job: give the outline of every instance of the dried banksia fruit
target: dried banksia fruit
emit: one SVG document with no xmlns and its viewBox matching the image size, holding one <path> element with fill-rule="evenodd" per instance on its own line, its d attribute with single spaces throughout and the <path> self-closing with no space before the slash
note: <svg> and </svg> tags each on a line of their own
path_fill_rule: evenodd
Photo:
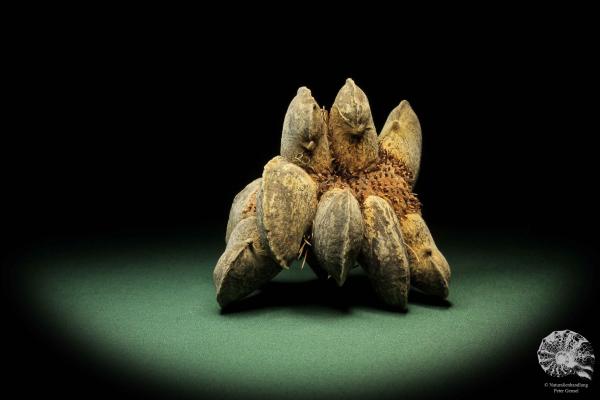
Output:
<svg viewBox="0 0 600 400">
<path fill-rule="evenodd" d="M 350 270 L 355 263 L 363 241 L 363 220 L 358 202 L 349 190 L 336 188 L 329 191 L 321 197 L 313 225 L 312 243 L 315 255 L 319 265 L 330 275 L 334 278 L 338 285 L 342 286 L 346 279 Z"/>
<path fill-rule="evenodd" d="M 267 163 L 264 169 L 260 190 L 257 195 L 257 210 L 259 231 L 263 245 L 270 250 L 271 254 L 277 263 L 285 268 L 297 257 L 304 235 L 310 227 L 314 218 L 317 206 L 317 185 L 303 169 L 287 161 L 282 156 L 277 156 Z"/>
<path fill-rule="evenodd" d="M 222 306 L 241 299 L 259 287 L 297 259 L 309 264 L 317 276 L 324 278 L 332 277 L 341 287 L 348 278 L 350 269 L 358 262 L 366 270 L 375 292 L 384 303 L 399 309 L 406 308 L 409 288 L 443 298 L 447 297 L 450 274 L 448 263 L 435 244 L 421 214 L 421 203 L 412 190 L 419 171 L 421 155 L 421 130 L 418 119 L 408 103 L 404 101 L 391 112 L 379 138 L 376 131 L 366 94 L 349 78 L 337 94 L 330 113 L 319 106 L 308 89 L 301 86 L 289 106 L 284 121 L 281 140 L 281 155 L 273 158 L 265 165 L 262 177 L 248 184 L 234 199 L 229 216 L 226 235 L 227 248 L 215 266 L 214 276 L 218 302 Z"/>
<path fill-rule="evenodd" d="M 422 142 L 421 127 L 418 119 L 407 100 L 403 100 L 389 115 L 379 137 L 379 141 L 382 148 L 404 164 L 412 174 L 409 183 L 414 186 L 418 175 L 422 149 Z"/>
<path fill-rule="evenodd" d="M 240 192 L 235 196 L 231 207 L 227 225 L 225 241 L 227 243 L 233 230 L 242 219 L 255 215 L 256 215 L 256 194 L 258 191 L 262 178 L 258 178 L 250 183 Z"/>
<path fill-rule="evenodd" d="M 415 213 L 413 214 L 407 214 L 401 223 L 404 240 L 408 248 L 407 255 L 409 260 L 410 268 L 411 280 L 413 287 L 425 293 L 445 298 L 448 296 L 448 289 L 450 277 L 450 270 L 449 265 L 442 253 L 438 249 L 426 224 L 421 215 Z"/>
<path fill-rule="evenodd" d="M 275 263 L 262 246 L 260 242 L 257 225 L 257 218 L 253 216 L 244 219 L 237 224 L 230 237 L 225 251 L 218 261 L 213 274 L 217 295 L 217 300 L 221 307 L 225 306 L 248 295 L 270 280 L 281 271 L 281 267 Z"/>
<path fill-rule="evenodd" d="M 376 292 L 382 301 L 391 306 L 402 308 L 406 307 L 410 283 L 410 273 L 399 221 L 393 209 L 386 200 L 375 196 L 369 196 L 364 203 L 365 238 L 361 255 L 361 264 L 365 269 Z"/>
</svg>

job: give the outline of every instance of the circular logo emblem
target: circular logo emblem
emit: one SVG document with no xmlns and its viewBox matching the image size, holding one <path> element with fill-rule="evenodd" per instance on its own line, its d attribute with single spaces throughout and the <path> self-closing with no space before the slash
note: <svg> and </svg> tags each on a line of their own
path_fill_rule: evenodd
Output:
<svg viewBox="0 0 600 400">
<path fill-rule="evenodd" d="M 537 352 L 539 364 L 548 375 L 555 377 L 564 377 L 573 374 L 591 380 L 595 358 L 593 353 L 593 349 L 590 342 L 581 335 L 575 332 L 568 330 L 555 331 L 543 339 Z"/>
</svg>

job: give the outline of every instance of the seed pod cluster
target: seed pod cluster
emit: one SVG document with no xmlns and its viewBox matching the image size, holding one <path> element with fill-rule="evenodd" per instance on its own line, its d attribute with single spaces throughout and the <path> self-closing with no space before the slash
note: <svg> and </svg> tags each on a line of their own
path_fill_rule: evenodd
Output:
<svg viewBox="0 0 600 400">
<path fill-rule="evenodd" d="M 213 274 L 219 304 L 223 307 L 240 300 L 262 286 L 297 259 L 307 262 L 319 278 L 331 279 L 341 286 L 348 278 L 351 269 L 358 263 L 364 268 L 375 292 L 383 304 L 403 310 L 407 307 L 409 289 L 413 288 L 426 294 L 443 298 L 448 296 L 450 269 L 448 263 L 436 245 L 421 214 L 421 204 L 412 190 L 419 171 L 422 144 L 420 123 L 409 103 L 403 100 L 390 114 L 378 137 L 367 96 L 352 79 L 348 79 L 338 93 L 330 112 L 320 107 L 308 88 L 300 87 L 289 105 L 283 123 L 280 153 L 266 164 L 261 177 L 248 184 L 233 200 L 226 231 L 226 249 L 218 261 Z"/>
</svg>

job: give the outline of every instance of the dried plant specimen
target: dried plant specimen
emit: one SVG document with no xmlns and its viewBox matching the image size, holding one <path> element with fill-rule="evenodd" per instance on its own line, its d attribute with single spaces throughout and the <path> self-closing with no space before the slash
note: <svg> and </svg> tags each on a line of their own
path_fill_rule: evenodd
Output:
<svg viewBox="0 0 600 400">
<path fill-rule="evenodd" d="M 447 298 L 450 273 L 448 262 L 437 247 L 421 214 L 421 205 L 413 191 L 420 164 L 422 140 L 418 118 L 407 101 L 402 101 L 390 114 L 379 136 L 376 131 L 367 97 L 352 79 L 348 79 L 337 95 L 330 112 L 320 107 L 307 87 L 300 88 L 288 108 L 283 125 L 280 154 L 266 164 L 262 176 L 249 184 L 234 198 L 227 226 L 225 251 L 215 267 L 214 276 L 218 302 L 223 307 L 246 296 L 267 282 L 297 259 L 308 263 L 317 276 L 324 279 L 333 278 L 338 285 L 343 285 L 351 269 L 359 264 L 365 269 L 375 292 L 383 303 L 399 309 L 406 309 L 410 288 L 434 296 Z"/>
</svg>

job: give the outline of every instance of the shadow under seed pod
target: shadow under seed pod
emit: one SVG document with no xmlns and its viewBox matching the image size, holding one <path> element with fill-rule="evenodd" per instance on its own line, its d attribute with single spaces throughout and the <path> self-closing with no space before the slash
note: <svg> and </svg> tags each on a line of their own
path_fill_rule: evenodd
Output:
<svg viewBox="0 0 600 400">
<path fill-rule="evenodd" d="M 235 318 L 237 314 L 245 314 L 280 308 L 292 309 L 296 312 L 305 314 L 311 318 L 316 318 L 351 315 L 352 310 L 356 308 L 364 308 L 381 311 L 398 313 L 399 309 L 381 302 L 374 294 L 372 284 L 369 278 L 360 271 L 348 278 L 345 284 L 341 287 L 337 286 L 332 279 L 327 280 L 315 279 L 299 282 L 272 281 L 263 286 L 259 291 L 232 304 L 223 310 L 222 314 Z M 448 302 L 434 297 L 421 295 L 411 292 L 410 299 L 416 303 L 424 306 L 443 310 L 452 306 Z"/>
<path fill-rule="evenodd" d="M 318 261 L 314 251 L 311 247 L 306 250 L 306 263 L 311 269 L 318 278 L 322 280 L 326 280 L 329 276 L 328 272 L 324 269 Z"/>
</svg>

